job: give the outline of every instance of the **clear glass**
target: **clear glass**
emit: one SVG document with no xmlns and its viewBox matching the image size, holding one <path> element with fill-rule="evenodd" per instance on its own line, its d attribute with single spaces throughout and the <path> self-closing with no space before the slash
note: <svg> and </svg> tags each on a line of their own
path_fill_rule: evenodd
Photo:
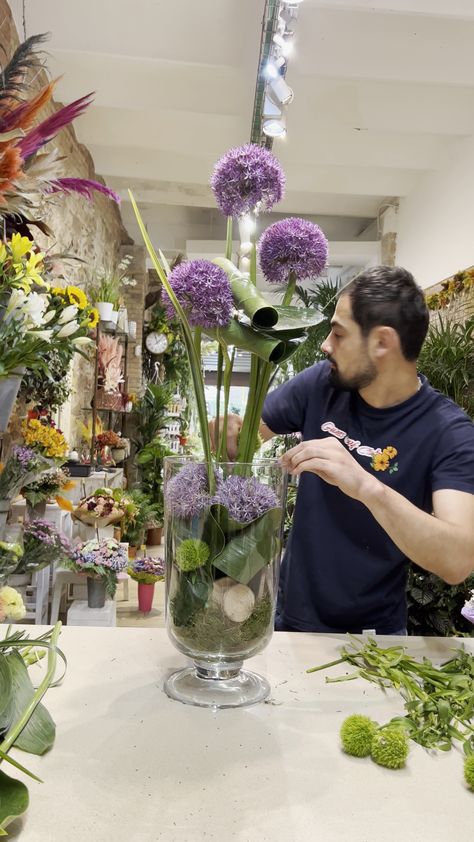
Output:
<svg viewBox="0 0 474 842">
<path fill-rule="evenodd" d="M 279 575 L 287 481 L 287 475 L 275 459 L 256 460 L 252 464 L 224 463 L 214 466 L 215 490 L 210 494 L 205 464 L 188 457 L 166 457 L 164 463 L 166 589 L 166 618 L 169 637 L 177 649 L 193 661 L 193 665 L 175 673 L 165 681 L 165 690 L 172 698 L 195 705 L 217 707 L 232 707 L 252 704 L 264 700 L 270 692 L 269 683 L 257 675 L 242 669 L 243 662 L 264 649 L 272 636 Z"/>
</svg>

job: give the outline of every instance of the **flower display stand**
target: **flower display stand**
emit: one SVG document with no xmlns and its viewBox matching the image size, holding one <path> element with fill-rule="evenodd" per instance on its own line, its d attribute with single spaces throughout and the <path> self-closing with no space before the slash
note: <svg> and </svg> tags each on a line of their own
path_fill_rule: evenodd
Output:
<svg viewBox="0 0 474 842">
<path fill-rule="evenodd" d="M 86 600 L 75 600 L 69 609 L 67 615 L 67 625 L 102 627 L 112 627 L 116 626 L 116 605 L 115 600 L 106 600 L 105 605 L 101 608 L 89 608 Z"/>
</svg>

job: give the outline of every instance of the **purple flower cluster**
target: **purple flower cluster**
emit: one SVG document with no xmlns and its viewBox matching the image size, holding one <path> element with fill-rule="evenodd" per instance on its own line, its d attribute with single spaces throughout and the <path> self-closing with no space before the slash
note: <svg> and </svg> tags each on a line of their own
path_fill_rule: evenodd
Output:
<svg viewBox="0 0 474 842">
<path fill-rule="evenodd" d="M 16 496 L 22 486 L 27 484 L 46 468 L 50 466 L 48 460 L 30 448 L 16 445 L 12 449 L 11 453 L 6 461 L 4 468 L 0 475 L 0 499 L 10 499 Z"/>
<path fill-rule="evenodd" d="M 178 300 L 184 310 L 191 326 L 213 328 L 228 325 L 231 319 L 233 307 L 233 301 L 231 289 L 228 277 L 224 270 L 209 261 L 200 259 L 179 264 L 170 274 L 169 281 Z M 163 291 L 163 301 L 170 319 L 176 318 L 175 310 L 167 294 Z"/>
<path fill-rule="evenodd" d="M 68 539 L 61 535 L 51 523 L 43 519 L 36 519 L 25 524 L 23 532 L 24 552 L 18 572 L 33 571 L 38 570 L 52 563 L 66 560 L 74 557 L 75 552 Z"/>
<path fill-rule="evenodd" d="M 219 485 L 213 502 L 223 505 L 228 511 L 231 518 L 242 523 L 247 523 L 256 519 L 270 509 L 279 506 L 278 498 L 273 490 L 268 486 L 261 483 L 254 477 L 243 477 L 235 475 L 230 476 Z"/>
<path fill-rule="evenodd" d="M 173 515 L 184 518 L 191 518 L 200 514 L 211 502 L 209 491 L 207 471 L 204 464 L 191 462 L 183 467 L 167 484 L 165 495 L 166 502 Z"/>
<path fill-rule="evenodd" d="M 37 454 L 32 449 L 25 446 L 14 446 L 12 449 L 12 454 L 14 458 L 24 471 L 30 471 L 36 467 L 37 459 Z"/>
<path fill-rule="evenodd" d="M 288 218 L 272 224 L 263 234 L 259 242 L 259 258 L 262 271 L 269 282 L 281 284 L 288 281 L 290 273 L 294 273 L 298 281 L 319 276 L 327 264 L 328 252 L 328 242 L 322 230 L 316 225 L 307 220 L 296 218 Z"/>
<path fill-rule="evenodd" d="M 165 572 L 165 564 L 163 558 L 143 557 L 141 558 L 136 558 L 129 564 L 128 571 L 129 575 L 138 582 L 143 582 L 148 584 L 152 584 L 164 578 Z"/>
<path fill-rule="evenodd" d="M 224 215 L 237 217 L 252 211 L 258 206 L 262 210 L 269 210 L 284 196 L 285 178 L 284 173 L 278 161 L 270 151 L 255 144 L 247 144 L 229 150 L 216 164 L 211 180 L 211 186 L 218 205 Z"/>
<path fill-rule="evenodd" d="M 126 549 L 113 539 L 102 539 L 98 541 L 94 539 L 85 543 L 79 547 L 76 555 L 75 562 L 78 568 L 86 570 L 92 570 L 100 573 L 103 568 L 117 572 L 124 570 L 128 563 Z"/>
<path fill-rule="evenodd" d="M 462 616 L 472 623 L 474 624 L 474 591 L 472 591 L 471 598 L 465 604 L 461 611 Z"/>
</svg>

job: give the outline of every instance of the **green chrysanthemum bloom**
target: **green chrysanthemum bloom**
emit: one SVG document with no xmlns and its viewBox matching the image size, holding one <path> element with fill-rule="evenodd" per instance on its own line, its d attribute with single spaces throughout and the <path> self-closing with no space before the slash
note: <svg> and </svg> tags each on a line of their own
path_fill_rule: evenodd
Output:
<svg viewBox="0 0 474 842">
<path fill-rule="evenodd" d="M 207 543 L 198 539 L 185 539 L 179 546 L 176 552 L 176 562 L 178 566 L 182 571 L 187 572 L 194 570 L 202 566 L 208 560 L 210 553 L 210 549 Z"/>
<path fill-rule="evenodd" d="M 470 789 L 474 791 L 474 755 L 466 757 L 464 764 L 464 777 L 467 784 Z"/>
<path fill-rule="evenodd" d="M 382 729 L 375 734 L 372 741 L 371 756 L 376 763 L 382 766 L 393 769 L 401 769 L 405 764 L 409 749 L 408 740 L 405 734 L 402 730 L 391 727 L 387 727 Z"/>
<path fill-rule="evenodd" d="M 347 754 L 358 757 L 365 757 L 369 755 L 371 751 L 372 741 L 378 727 L 376 723 L 366 716 L 354 714 L 346 718 L 343 723 L 340 730 L 340 736 L 343 748 Z"/>
</svg>

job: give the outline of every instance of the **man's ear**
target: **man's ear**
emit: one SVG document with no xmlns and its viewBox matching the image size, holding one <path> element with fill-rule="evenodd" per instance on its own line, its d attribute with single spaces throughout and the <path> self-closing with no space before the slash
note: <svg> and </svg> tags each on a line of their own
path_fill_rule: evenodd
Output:
<svg viewBox="0 0 474 842">
<path fill-rule="evenodd" d="M 385 357 L 388 353 L 400 352 L 401 348 L 399 336 L 397 332 L 392 327 L 384 326 L 377 326 L 371 331 L 369 339 L 369 346 L 371 354 L 377 358 Z"/>
</svg>

